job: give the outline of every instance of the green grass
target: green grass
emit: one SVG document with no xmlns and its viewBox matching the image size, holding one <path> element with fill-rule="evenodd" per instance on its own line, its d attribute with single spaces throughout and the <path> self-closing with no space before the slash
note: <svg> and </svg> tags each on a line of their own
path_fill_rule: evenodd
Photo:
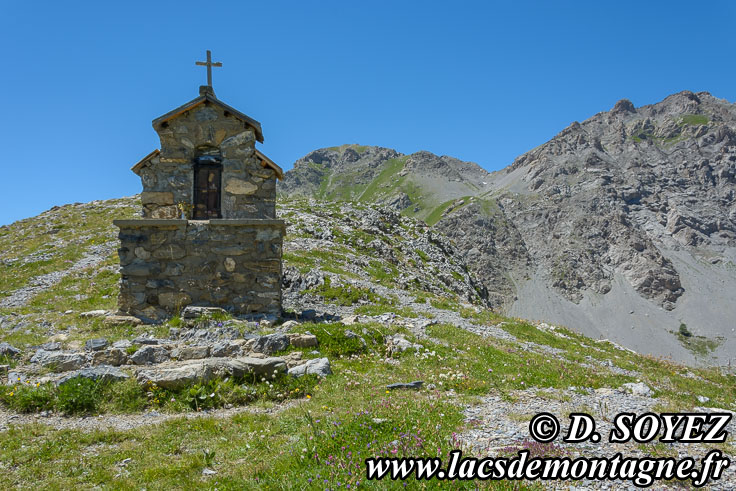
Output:
<svg viewBox="0 0 736 491">
<path fill-rule="evenodd" d="M 309 332 L 317 337 L 320 352 L 320 356 L 326 356 L 330 358 L 376 352 L 385 352 L 384 335 L 390 331 L 379 324 L 362 324 L 355 326 L 345 326 L 340 323 L 330 323 L 324 324 L 304 323 L 297 327 L 296 332 Z M 346 331 L 354 332 L 357 336 L 347 337 Z"/>
<path fill-rule="evenodd" d="M 434 298 L 430 299 L 430 304 L 435 308 L 443 310 L 456 311 L 460 311 L 460 305 L 455 301 L 443 297 L 439 298 Z"/>
<path fill-rule="evenodd" d="M 445 202 L 433 209 L 425 219 L 426 223 L 431 226 L 435 225 L 442 217 L 443 213 L 457 200 L 453 199 Z"/>
<path fill-rule="evenodd" d="M 695 126 L 704 125 L 708 124 L 709 120 L 708 116 L 699 114 L 690 114 L 680 117 L 680 125 L 686 125 Z"/>
<path fill-rule="evenodd" d="M 0 389 L 0 404 L 19 412 L 35 412 L 47 410 L 54 410 L 67 415 L 84 415 L 104 413 L 136 412 L 148 409 L 154 409 L 171 412 L 220 408 L 226 405 L 243 405 L 259 401 L 271 401 L 280 402 L 287 399 L 300 398 L 314 389 L 319 380 L 312 375 L 295 378 L 281 373 L 267 379 L 254 376 L 236 380 L 231 378 L 212 380 L 179 390 L 165 390 L 153 384 L 141 385 L 132 379 L 119 382 L 102 382 L 80 377 L 68 381 L 58 386 L 51 384 L 25 384 L 20 382 Z M 344 340 L 332 340 L 332 346 L 340 346 Z M 352 342 L 357 340 L 347 339 Z"/>
<path fill-rule="evenodd" d="M 415 251 L 414 251 L 419 257 L 422 261 L 425 264 L 429 262 L 430 260 L 429 256 L 423 251 L 419 249 L 415 249 Z"/>
<path fill-rule="evenodd" d="M 352 285 L 340 286 L 333 286 L 329 277 L 326 277 L 323 285 L 304 291 L 304 294 L 312 293 L 319 296 L 329 303 L 346 306 L 350 306 L 360 302 L 383 303 L 388 303 L 388 301 L 368 288 L 358 287 Z"/>
<path fill-rule="evenodd" d="M 400 157 L 386 161 L 383 169 L 375 179 L 374 178 L 358 198 L 358 201 L 366 203 L 375 201 L 375 198 L 380 194 L 385 194 L 383 187 L 388 184 L 403 169 L 407 157 Z M 391 186 L 392 190 L 395 186 Z"/>
<path fill-rule="evenodd" d="M 282 257 L 285 268 L 289 266 L 295 267 L 302 273 L 306 273 L 313 269 L 315 265 L 315 261 L 314 259 L 303 254 L 285 252 Z"/>
<path fill-rule="evenodd" d="M 390 287 L 395 286 L 400 273 L 398 269 L 395 265 L 388 263 L 384 263 L 377 260 L 371 260 L 368 267 L 364 268 L 368 272 L 373 280 L 382 285 Z"/>
<path fill-rule="evenodd" d="M 715 339 L 711 339 L 704 336 L 696 336 L 691 334 L 685 335 L 681 331 L 676 333 L 677 338 L 683 346 L 695 355 L 701 357 L 706 357 L 716 349 L 723 343 L 724 339 L 721 337 Z"/>
<path fill-rule="evenodd" d="M 363 459 L 384 451 L 398 457 L 446 455 L 453 447 L 445 435 L 462 422 L 462 416 L 451 402 L 408 393 L 383 394 L 370 387 L 355 387 L 334 396 L 320 396 L 336 387 L 325 385 L 318 398 L 280 413 L 276 418 L 263 414 L 243 413 L 227 419 L 207 418 L 172 420 L 153 427 L 143 427 L 128 431 L 105 430 L 86 433 L 78 430 L 53 431 L 39 424 L 23 430 L 12 428 L 0 436 L 0 458 L 15 471 L 0 474 L 0 484 L 7 488 L 31 484 L 35 487 L 72 489 L 99 485 L 112 488 L 187 489 L 203 488 L 234 489 L 320 489 L 364 485 Z M 402 484 L 385 481 L 379 486 L 403 490 Z M 476 489 L 476 484 L 456 483 L 453 489 Z M 214 469 L 218 474 L 209 478 L 201 474 L 205 466 Z M 345 412 L 337 408 L 351 406 L 355 411 Z M 502 484 L 494 487 L 513 489 Z"/>
<path fill-rule="evenodd" d="M 356 308 L 354 312 L 359 315 L 368 315 L 375 316 L 387 313 L 393 313 L 399 316 L 407 318 L 416 318 L 420 315 L 410 307 L 401 307 L 391 304 L 377 304 L 375 305 L 362 305 Z"/>
</svg>

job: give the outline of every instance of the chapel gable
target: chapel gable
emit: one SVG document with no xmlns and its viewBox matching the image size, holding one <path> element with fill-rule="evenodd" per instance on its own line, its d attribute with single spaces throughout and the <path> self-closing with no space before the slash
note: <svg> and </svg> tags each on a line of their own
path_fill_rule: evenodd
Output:
<svg viewBox="0 0 736 491">
<path fill-rule="evenodd" d="M 201 86 L 200 96 L 154 120 L 153 126 L 159 137 L 162 148 L 149 154 L 131 169 L 141 177 L 143 189 L 142 195 L 143 217 L 158 219 L 184 218 L 197 220 L 212 219 L 275 219 L 276 179 L 283 176 L 281 168 L 255 148 L 256 142 L 264 142 L 260 123 L 217 99 L 211 87 Z"/>
</svg>

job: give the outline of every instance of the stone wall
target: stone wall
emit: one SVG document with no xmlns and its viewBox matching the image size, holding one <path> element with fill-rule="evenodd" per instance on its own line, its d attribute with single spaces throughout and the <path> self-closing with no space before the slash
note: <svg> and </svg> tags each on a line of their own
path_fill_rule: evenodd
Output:
<svg viewBox="0 0 736 491">
<path fill-rule="evenodd" d="M 193 180 L 195 159 L 203 155 L 214 156 L 221 160 L 222 168 L 221 214 L 224 219 L 275 218 L 276 178 L 273 169 L 262 167 L 255 155 L 256 136 L 252 128 L 230 114 L 218 105 L 205 102 L 154 128 L 160 136 L 161 153 L 151 158 L 139 172 L 143 186 L 142 200 L 144 217 L 158 219 L 178 218 L 180 214 L 176 203 L 193 204 Z"/>
<path fill-rule="evenodd" d="M 144 219 L 140 220 L 115 220 L 114 224 L 119 227 L 121 274 L 119 304 L 120 310 L 147 320 L 158 320 L 175 314 L 187 305 L 220 306 L 236 314 L 261 313 L 281 314 L 281 273 L 282 245 L 285 228 L 282 220 L 217 220 L 201 221 Z"/>
</svg>

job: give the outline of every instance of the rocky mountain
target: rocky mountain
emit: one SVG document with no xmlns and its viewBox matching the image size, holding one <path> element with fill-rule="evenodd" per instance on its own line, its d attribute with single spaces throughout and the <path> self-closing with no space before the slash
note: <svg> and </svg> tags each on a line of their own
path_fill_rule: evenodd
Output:
<svg viewBox="0 0 736 491">
<path fill-rule="evenodd" d="M 279 190 L 284 194 L 313 196 L 324 200 L 374 202 L 423 220 L 452 239 L 487 290 L 487 302 L 509 314 L 567 325 L 593 337 L 607 337 L 635 350 L 689 362 L 728 363 L 735 353 L 736 277 L 736 106 L 704 92 L 696 93 L 684 91 L 653 105 L 637 108 L 627 99 L 581 123 L 575 122 L 546 143 L 517 158 L 508 168 L 490 174 L 475 164 L 421 152 L 406 156 L 385 148 L 348 145 L 318 150 L 297 161 Z"/>
</svg>

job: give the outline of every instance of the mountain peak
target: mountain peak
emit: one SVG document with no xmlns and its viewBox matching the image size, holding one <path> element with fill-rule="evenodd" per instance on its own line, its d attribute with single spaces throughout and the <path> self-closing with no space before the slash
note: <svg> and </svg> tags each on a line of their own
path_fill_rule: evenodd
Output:
<svg viewBox="0 0 736 491">
<path fill-rule="evenodd" d="M 611 111 L 613 113 L 635 113 L 636 109 L 631 101 L 627 99 L 621 99 L 616 103 Z"/>
</svg>

